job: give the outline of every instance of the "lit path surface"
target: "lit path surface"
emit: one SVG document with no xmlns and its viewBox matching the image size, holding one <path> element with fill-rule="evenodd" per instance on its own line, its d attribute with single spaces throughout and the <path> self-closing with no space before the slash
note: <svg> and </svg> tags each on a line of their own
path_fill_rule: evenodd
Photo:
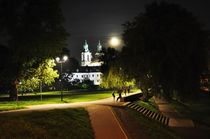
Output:
<svg viewBox="0 0 210 139">
<path fill-rule="evenodd" d="M 113 102 L 113 98 L 106 98 L 108 99 L 96 100 L 98 101 L 84 102 L 73 103 L 59 104 L 48 104 L 40 105 L 28 106 L 27 109 L 14 110 L 10 111 L 6 111 L 0 112 L 0 115 L 8 115 L 12 114 L 17 115 L 22 113 L 26 113 L 34 111 L 43 111 L 55 109 L 73 108 L 80 107 L 85 107 L 88 112 L 90 116 L 91 122 L 94 132 L 95 138 L 98 139 L 127 139 L 127 136 L 124 131 L 122 126 L 117 119 L 111 108 L 111 106 L 122 106 L 123 102 Z"/>
<path fill-rule="evenodd" d="M 102 99 L 94 101 L 84 102 L 67 103 L 57 104 L 48 104 L 34 105 L 28 106 L 24 109 L 13 110 L 9 111 L 4 111 L 0 112 L 0 114 L 14 113 L 23 112 L 40 111 L 45 110 L 60 109 L 69 108 L 84 107 L 95 104 L 105 105 L 116 106 L 122 105 L 125 102 L 113 102 L 113 98 L 111 96 L 110 98 Z M 129 95 L 134 94 L 136 93 L 132 93 Z M 64 100 L 65 102 L 65 99 Z"/>
<path fill-rule="evenodd" d="M 95 136 L 96 139 L 128 139 L 127 134 L 126 136 L 125 132 L 120 124 L 112 110 L 109 106 L 95 105 L 94 106 L 88 107 L 87 108 L 88 111 L 90 116 L 92 126 L 94 130 Z"/>
<path fill-rule="evenodd" d="M 123 102 L 115 102 L 114 103 L 113 98 L 105 98 L 107 99 L 96 100 L 98 101 L 84 102 L 71 103 L 57 104 L 49 104 L 37 105 L 29 106 L 25 109 L 6 111 L 0 112 L 1 115 L 16 114 L 14 115 L 24 113 L 35 111 L 42 111 L 56 109 L 72 108 L 81 107 L 85 107 L 88 112 L 90 116 L 91 123 L 94 131 L 95 138 L 98 139 L 128 139 L 128 138 L 124 129 L 120 123 L 117 117 L 112 110 L 111 106 L 121 106 L 125 103 Z"/>
<path fill-rule="evenodd" d="M 49 110 L 56 109 L 73 108 L 80 107 L 84 107 L 95 104 L 108 105 L 120 105 L 123 103 L 119 102 L 113 102 L 113 99 L 111 98 L 105 98 L 107 99 L 95 100 L 97 101 L 83 102 L 70 103 L 56 104 L 50 104 L 34 105 L 28 106 L 24 109 L 13 110 L 9 111 L 4 111 L 0 112 L 0 114 L 19 113 L 24 112 L 38 111 Z"/>
</svg>

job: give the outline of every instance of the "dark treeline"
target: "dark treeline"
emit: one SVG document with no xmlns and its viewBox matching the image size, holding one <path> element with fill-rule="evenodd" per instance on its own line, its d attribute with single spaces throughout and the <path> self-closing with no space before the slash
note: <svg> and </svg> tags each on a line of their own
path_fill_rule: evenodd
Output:
<svg viewBox="0 0 210 139">
<path fill-rule="evenodd" d="M 194 15 L 179 5 L 165 2 L 153 2 L 145 7 L 145 12 L 141 13 L 132 20 L 127 22 L 123 25 L 124 29 L 123 37 L 125 44 L 125 46 L 120 54 L 118 61 L 123 69 L 125 75 L 127 75 L 131 78 L 135 78 L 140 85 L 142 90 L 147 94 L 151 91 L 169 99 L 174 98 L 181 100 L 196 98 L 200 88 L 200 75 L 207 70 L 207 41 L 208 35 L 206 29 L 205 31 Z"/>
</svg>

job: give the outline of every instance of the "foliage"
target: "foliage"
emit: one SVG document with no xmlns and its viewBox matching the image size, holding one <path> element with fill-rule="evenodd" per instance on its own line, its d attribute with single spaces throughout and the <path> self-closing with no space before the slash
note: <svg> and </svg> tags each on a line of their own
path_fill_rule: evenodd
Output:
<svg viewBox="0 0 210 139">
<path fill-rule="evenodd" d="M 102 72 L 105 73 L 109 71 L 109 69 L 114 61 L 117 59 L 119 53 L 116 49 L 109 47 L 106 49 L 107 48 L 103 48 L 102 52 L 103 54 L 100 58 L 102 59 L 100 60 L 104 62 L 102 66 Z"/>
<path fill-rule="evenodd" d="M 151 97 L 148 101 L 148 102 L 141 101 L 141 100 L 134 102 L 134 103 L 138 105 L 146 108 L 154 112 L 159 112 L 157 104 L 156 104 L 152 98 Z"/>
<path fill-rule="evenodd" d="M 9 73 L 10 73 L 7 67 L 9 67 L 9 62 L 8 62 L 10 59 L 11 54 L 10 53 L 9 49 L 5 46 L 4 45 L 0 45 L 0 57 L 1 61 L 0 68 L 0 85 L 1 89 L 7 88 L 6 87 L 6 83 L 9 82 L 8 79 Z M 5 76 L 6 74 L 7 76 Z"/>
<path fill-rule="evenodd" d="M 128 78 L 127 74 L 124 71 L 120 65 L 118 59 L 119 52 L 114 49 L 115 48 L 108 48 L 103 50 L 104 55 L 102 57 L 102 61 L 104 61 L 104 64 L 102 66 L 102 70 L 103 74 L 102 81 L 103 81 L 101 85 L 100 83 L 100 87 L 108 89 L 113 88 L 111 89 L 122 88 L 124 86 L 134 86 L 135 84 L 135 79 L 133 78 Z"/>
<path fill-rule="evenodd" d="M 78 69 L 80 65 L 77 59 L 75 58 L 71 58 L 68 60 L 69 66 L 68 65 L 69 73 L 74 72 Z"/>
<path fill-rule="evenodd" d="M 55 82 L 55 78 L 58 78 L 59 74 L 58 76 L 57 70 L 55 70 L 52 68 L 56 65 L 53 59 L 47 59 L 42 63 L 38 65 L 40 66 L 36 69 L 32 68 L 28 70 L 28 74 L 24 73 L 25 75 L 21 80 L 21 85 L 19 85 L 19 91 L 24 91 L 22 92 L 31 91 L 37 90 L 39 87 L 43 87 L 39 85 L 48 85 L 48 86 Z M 29 74 L 31 75 L 28 75 Z M 28 76 L 30 77 L 27 77 Z"/>
<path fill-rule="evenodd" d="M 169 3 L 162 1 L 164 2 L 154 2 L 146 6 L 146 11 L 140 14 L 131 21 L 124 24 L 124 31 L 123 35 L 125 46 L 120 55 L 121 66 L 129 76 L 135 78 L 141 86 L 142 91 L 148 93 L 149 90 L 155 90 L 158 94 L 161 87 L 164 90 L 163 95 L 168 98 L 171 98 L 174 91 L 183 99 L 195 96 L 199 91 L 199 76 L 206 67 L 206 56 L 204 43 L 206 38 L 206 35 L 197 19 L 190 12 L 178 5 Z"/>
<path fill-rule="evenodd" d="M 93 81 L 92 81 L 88 79 L 85 79 L 81 82 L 83 83 L 79 83 L 80 88 L 83 89 L 87 89 L 94 88 L 94 84 Z"/>
<path fill-rule="evenodd" d="M 63 26 L 63 21 L 64 21 L 61 8 L 60 7 L 60 0 L 14 0 L 0 0 L 0 35 L 1 37 L 0 44 L 3 44 L 9 51 L 9 58 L 7 61 L 8 64 L 3 68 L 8 71 L 2 70 L 0 72 L 3 74 L 7 74 L 7 80 L 1 79 L 8 82 L 6 83 L 10 85 L 10 90 L 11 98 L 14 99 L 17 94 L 17 90 L 15 82 L 20 76 L 21 72 L 39 64 L 41 60 L 51 57 L 53 57 L 61 52 L 62 48 L 66 45 L 66 40 L 68 35 Z"/>
<path fill-rule="evenodd" d="M 102 79 L 103 82 L 102 83 L 100 86 L 103 88 L 113 88 L 111 89 L 122 88 L 124 86 L 134 86 L 135 84 L 135 79 L 128 79 L 126 78 L 126 74 L 121 70 L 123 69 L 119 67 L 115 65 L 116 66 L 111 66 L 108 72 L 108 73 L 105 74 Z"/>
</svg>

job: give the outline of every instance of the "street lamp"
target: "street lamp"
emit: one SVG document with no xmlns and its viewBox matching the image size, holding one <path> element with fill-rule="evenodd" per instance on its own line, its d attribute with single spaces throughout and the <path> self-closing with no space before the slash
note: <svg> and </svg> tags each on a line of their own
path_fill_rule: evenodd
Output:
<svg viewBox="0 0 210 139">
<path fill-rule="evenodd" d="M 58 57 L 56 57 L 56 61 L 58 64 L 59 62 L 61 66 L 60 69 L 60 80 L 61 84 L 60 82 L 61 96 L 61 101 L 63 101 L 63 97 L 62 86 L 62 70 L 63 66 L 62 68 L 63 65 L 62 64 L 68 60 L 68 56 L 63 56 L 62 58 Z"/>
</svg>

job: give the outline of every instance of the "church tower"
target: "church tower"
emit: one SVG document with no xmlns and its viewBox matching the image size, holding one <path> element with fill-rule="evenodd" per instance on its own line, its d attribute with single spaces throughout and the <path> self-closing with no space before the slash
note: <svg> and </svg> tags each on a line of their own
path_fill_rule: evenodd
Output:
<svg viewBox="0 0 210 139">
<path fill-rule="evenodd" d="M 92 58 L 92 54 L 89 50 L 87 41 L 85 39 L 85 44 L 83 46 L 83 52 L 81 54 L 81 66 L 89 66 L 91 63 Z"/>
<path fill-rule="evenodd" d="M 102 46 L 100 42 L 100 39 L 99 42 L 97 46 L 97 50 L 95 54 L 96 58 L 98 58 L 103 55 L 102 50 Z"/>
</svg>

